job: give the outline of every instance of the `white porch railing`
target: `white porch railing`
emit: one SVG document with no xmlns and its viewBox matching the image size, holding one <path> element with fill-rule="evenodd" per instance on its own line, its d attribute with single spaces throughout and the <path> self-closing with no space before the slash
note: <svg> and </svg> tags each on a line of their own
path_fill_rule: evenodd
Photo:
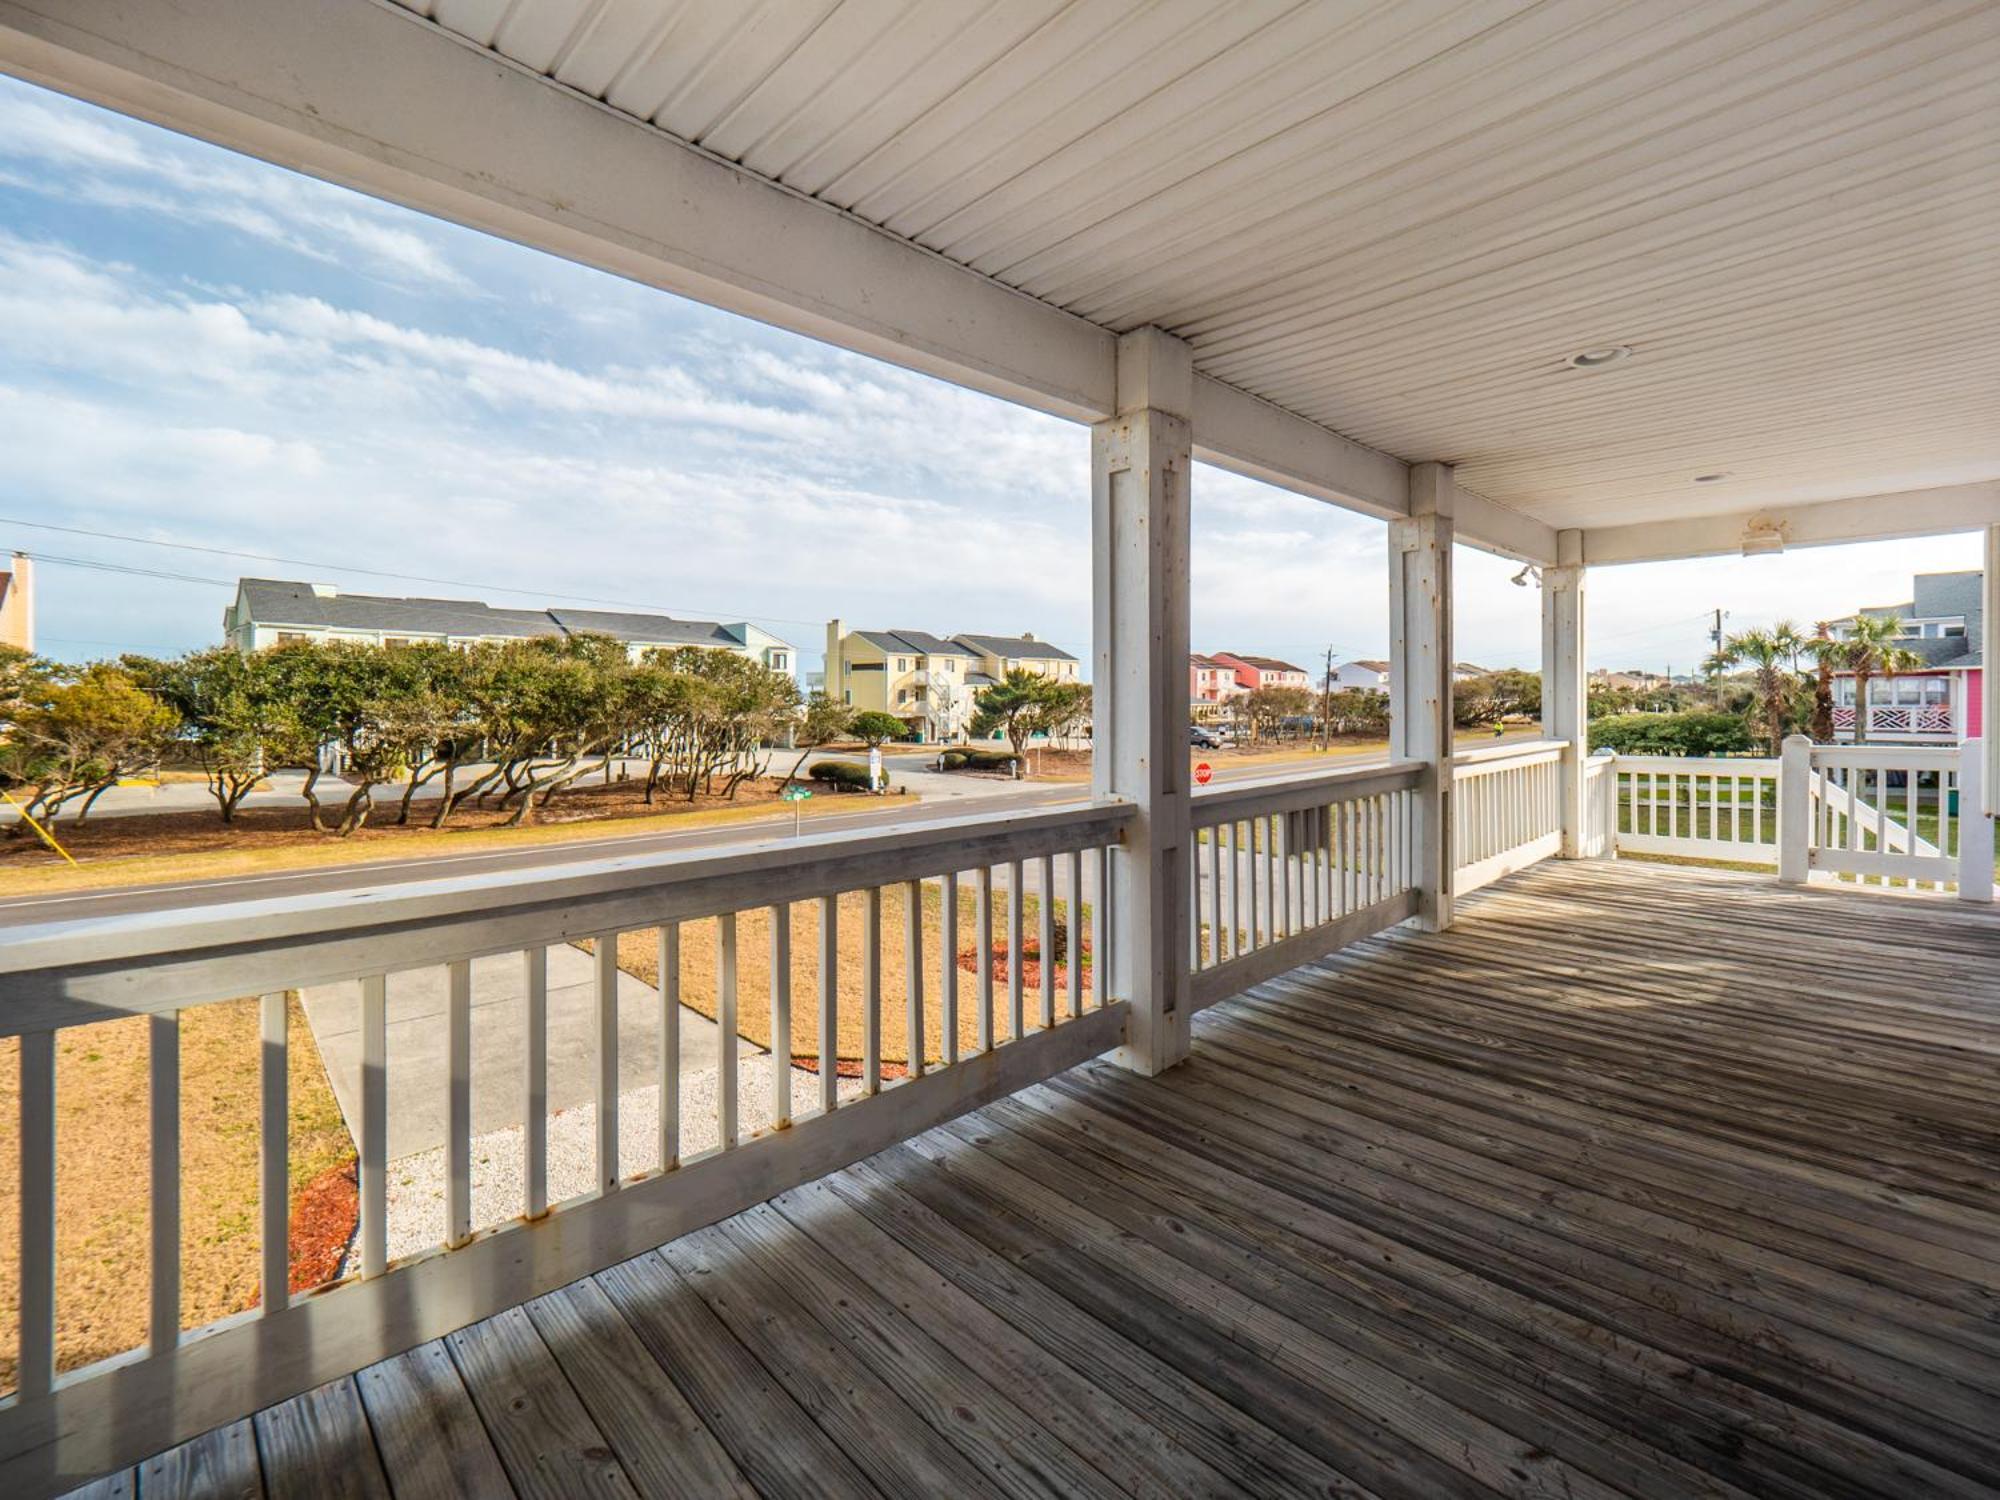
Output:
<svg viewBox="0 0 2000 1500">
<path fill-rule="evenodd" d="M 1818 873 L 1870 884 L 1958 891 L 1969 900 L 1991 899 L 1993 858 L 1988 821 L 1961 815 L 1979 803 L 1980 741 L 1946 747 L 1814 745 L 1800 737 L 1787 743 L 1787 758 L 1690 758 L 1623 755 L 1593 757 L 1586 765 L 1604 788 L 1595 813 L 1611 831 L 1610 848 L 1585 851 L 1648 854 L 1773 867 L 1793 883 Z"/>
<path fill-rule="evenodd" d="M 1866 883 L 1943 891 L 1955 887 L 1967 900 L 1991 900 L 1994 856 L 1990 822 L 1977 814 L 1982 800 L 1983 741 L 1973 740 L 1961 746 L 1817 745 L 1798 737 L 1787 742 L 1781 770 L 1781 799 L 1788 813 L 1781 828 L 1780 877 L 1797 884 L 1817 872 Z M 1805 809 L 1804 817 L 1789 816 L 1794 805 Z"/>
<path fill-rule="evenodd" d="M 1415 915 L 1414 832 L 1418 812 L 1415 794 L 1426 772 L 1423 766 L 1406 764 L 1237 783 L 1198 791 L 1191 800 L 1190 925 L 1191 996 L 1197 1009 Z"/>
<path fill-rule="evenodd" d="M 1491 747 L 1455 755 L 1453 762 L 1455 805 L 1451 823 L 1456 894 L 1463 895 L 1559 852 L 1562 841 L 1560 796 L 1562 765 L 1568 741 L 1543 740 Z"/>
<path fill-rule="evenodd" d="M 1778 864 L 1778 762 L 1768 758 L 1748 759 L 1620 755 L 1594 758 L 1611 780 L 1616 851 L 1773 866 Z"/>
<path fill-rule="evenodd" d="M 109 1470 L 484 1317 L 737 1211 L 1122 1044 L 1129 1005 L 1081 988 L 1082 962 L 1072 960 L 1061 995 L 1049 962 L 1032 997 L 1022 987 L 1023 891 L 1030 866 L 1038 876 L 1041 953 L 1050 954 L 1055 909 L 1066 904 L 1072 934 L 1091 928 L 1093 974 L 1112 973 L 1107 873 L 1132 808 L 1116 803 L 950 819 L 891 830 L 817 835 L 732 849 L 606 859 L 528 871 L 12 929 L 0 958 L 0 1035 L 20 1038 L 21 1251 L 18 1391 L 0 1404 L 0 1493 L 46 1493 L 55 1479 Z M 57 1374 L 57 1031 L 137 1014 L 151 1017 L 150 1344 L 130 1354 Z M 181 1329 L 180 1011 L 251 994 L 264 996 L 260 1069 L 262 1305 L 253 1312 L 192 1334 Z M 286 991 L 350 979 L 361 981 L 358 1274 L 310 1293 L 289 1292 Z M 388 1258 L 385 993 L 391 971 L 447 968 L 447 1188 L 444 1242 L 402 1261 Z M 772 1053 L 773 1128 L 747 1134 L 738 1118 L 737 1069 L 719 1068 L 715 1149 L 683 1159 L 680 1144 L 680 941 L 683 924 L 714 919 L 717 1013 L 725 1060 L 738 1027 L 737 915 L 770 911 Z M 526 965 L 520 1216 L 489 1229 L 472 1224 L 471 959 L 513 952 Z M 595 1189 L 550 1210 L 547 1156 L 547 948 L 580 938 L 595 939 Z M 617 934 L 640 928 L 659 932 L 660 1132 L 650 1161 L 619 1154 Z M 819 1090 L 818 1109 L 792 1120 L 791 903 L 817 902 L 816 995 Z M 911 1038 L 940 1037 L 935 1052 L 913 1039 L 906 1079 L 882 1078 L 882 888 L 903 887 L 905 1025 Z M 1387 900 L 1386 866 L 1402 846 L 1380 821 L 1380 797 L 1367 802 L 1376 830 L 1344 883 Z M 860 1097 L 838 1097 L 838 1006 L 860 1007 L 865 1040 Z M 840 996 L 839 899 L 858 892 L 863 913 L 859 992 Z M 995 867 L 1006 869 L 1009 956 L 1005 997 L 996 996 L 990 950 Z M 959 881 L 974 886 L 977 975 L 959 973 Z M 925 885 L 939 896 L 936 948 L 926 947 Z M 959 1017 L 968 1004 L 976 1017 L 972 1046 L 961 1049 Z"/>
</svg>

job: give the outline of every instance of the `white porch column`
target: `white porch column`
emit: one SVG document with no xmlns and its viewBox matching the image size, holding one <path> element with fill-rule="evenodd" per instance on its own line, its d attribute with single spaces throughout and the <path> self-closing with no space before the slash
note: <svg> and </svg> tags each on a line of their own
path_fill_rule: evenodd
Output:
<svg viewBox="0 0 2000 1500">
<path fill-rule="evenodd" d="M 1095 795 L 1128 798 L 1139 812 L 1112 863 L 1110 995 L 1129 999 L 1133 1011 L 1127 1042 L 1114 1059 L 1137 1072 L 1153 1075 L 1184 1059 L 1189 1049 L 1188 934 L 1189 513 L 1193 368 L 1188 344 L 1149 327 L 1121 336 L 1117 358 L 1118 415 L 1092 429 Z"/>
<path fill-rule="evenodd" d="M 1979 645 L 1982 663 L 1982 723 L 1980 733 L 1985 745 L 1984 787 L 1984 813 L 1988 817 L 2000 816 L 2000 525 L 1989 525 L 1985 532 L 1982 630 Z"/>
<path fill-rule="evenodd" d="M 1559 802 L 1562 859 L 1581 858 L 1587 834 L 1584 765 L 1588 752 L 1587 683 L 1585 649 L 1584 570 L 1581 531 L 1569 530 L 1558 533 L 1558 565 L 1542 569 L 1542 725 L 1544 737 L 1569 741 L 1561 763 Z"/>
<path fill-rule="evenodd" d="M 1389 540 L 1391 652 L 1390 751 L 1393 759 L 1424 761 L 1432 770 L 1421 791 L 1414 866 L 1419 892 L 1418 924 L 1429 931 L 1451 925 L 1453 880 L 1452 839 L 1452 562 L 1454 482 L 1450 466 L 1420 462 L 1410 472 L 1411 517 L 1391 523 Z"/>
</svg>

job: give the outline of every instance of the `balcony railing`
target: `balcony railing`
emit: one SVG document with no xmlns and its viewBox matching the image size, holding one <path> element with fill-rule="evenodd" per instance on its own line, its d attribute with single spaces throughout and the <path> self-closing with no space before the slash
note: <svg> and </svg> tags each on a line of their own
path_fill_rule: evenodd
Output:
<svg viewBox="0 0 2000 1500">
<path fill-rule="evenodd" d="M 1569 748 L 1567 740 L 1540 740 L 1461 753 L 1453 758 L 1455 806 L 1451 825 L 1456 892 L 1464 894 L 1558 852 L 1562 841 L 1560 794 L 1562 761 Z"/>
<path fill-rule="evenodd" d="M 1191 799 L 1190 960 L 1192 1003 L 1202 1006 L 1415 915 L 1414 832 L 1418 815 L 1415 792 L 1427 773 L 1422 765 L 1404 764 L 1236 783 L 1202 790 Z"/>
<path fill-rule="evenodd" d="M 1925 704 L 1921 705 L 1872 705 L 1869 710 L 1867 723 L 1869 735 L 1943 739 L 1956 739 L 1956 725 L 1950 704 Z M 1833 711 L 1835 733 L 1851 736 L 1856 725 L 1856 709 L 1851 706 L 1837 706 Z"/>
<path fill-rule="evenodd" d="M 1111 975 L 1115 939 L 1103 894 L 1130 806 L 1107 801 L 1075 808 L 996 814 L 712 851 L 622 857 L 535 870 L 13 929 L 0 962 L 0 1035 L 20 1038 L 21 1244 L 18 1392 L 0 1403 L 0 1493 L 42 1489 L 49 1475 L 110 1469 L 537 1295 L 837 1168 L 1121 1044 L 1128 1008 L 1072 961 L 1061 997 L 1045 962 L 1032 1012 L 1022 988 L 1023 895 L 1035 870 L 1043 956 L 1060 906 L 1077 943 L 1090 927 L 1093 975 Z M 59 1375 L 56 1361 L 57 1031 L 133 1014 L 151 1017 L 150 1341 L 142 1350 Z M 180 1014 L 187 1008 L 261 995 L 261 1305 L 255 1312 L 192 1334 L 181 1329 Z M 361 993 L 358 1274 L 314 1292 L 288 1290 L 287 990 L 358 979 Z M 448 971 L 446 1193 L 443 1237 L 429 1251 L 389 1258 L 386 987 L 391 972 L 442 966 Z M 684 923 L 715 921 L 718 1035 L 738 1035 L 738 916 L 769 910 L 772 1128 L 742 1130 L 732 1044 L 717 1075 L 715 1149 L 684 1158 L 680 1145 L 680 940 Z M 524 966 L 521 1197 L 516 1218 L 487 1229 L 473 1225 L 471 960 L 516 953 Z M 551 1208 L 548 1151 L 547 950 L 586 938 L 594 946 L 595 1189 Z M 618 934 L 658 930 L 659 1129 L 653 1161 L 620 1156 Z M 837 1075 L 841 896 L 857 894 L 862 910 L 859 992 L 864 1038 L 859 1095 L 842 1100 Z M 883 887 L 901 886 L 907 1077 L 882 1076 Z M 817 1007 L 818 1109 L 791 1119 L 794 1002 Z M 791 906 L 817 903 L 817 986 L 811 998 L 792 995 Z M 997 1017 L 992 943 L 995 869 L 1004 870 L 1009 945 L 1004 1016 Z M 977 976 L 959 970 L 960 881 L 972 884 Z M 926 952 L 925 890 L 934 894 L 940 940 Z M 962 1006 L 972 1007 L 971 1046 L 960 1043 Z"/>
</svg>

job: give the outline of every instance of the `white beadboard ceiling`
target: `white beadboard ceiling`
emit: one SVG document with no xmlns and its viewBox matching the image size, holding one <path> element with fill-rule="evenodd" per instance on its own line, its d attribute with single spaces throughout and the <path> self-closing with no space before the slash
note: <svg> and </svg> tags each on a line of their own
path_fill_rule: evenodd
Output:
<svg viewBox="0 0 2000 1500">
<path fill-rule="evenodd" d="M 731 161 L 1111 330 L 1157 324 L 1192 341 L 1201 370 L 1406 460 L 1447 459 L 1470 488 L 1557 526 L 1594 526 L 2000 478 L 2000 7 L 1982 0 L 1396 0 L 1392 3 L 1168 0 L 405 0 L 444 28 Z M 1597 373 L 1566 368 L 1571 351 L 1627 343 L 1635 357 Z"/>
</svg>

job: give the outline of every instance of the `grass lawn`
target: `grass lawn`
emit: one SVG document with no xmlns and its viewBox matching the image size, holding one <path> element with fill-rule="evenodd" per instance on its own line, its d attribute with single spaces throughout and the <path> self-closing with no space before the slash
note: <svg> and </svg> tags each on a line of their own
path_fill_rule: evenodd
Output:
<svg viewBox="0 0 2000 1500">
<path fill-rule="evenodd" d="M 129 1018 L 69 1028 L 58 1034 L 57 1347 L 59 1369 L 70 1369 L 140 1346 L 146 1339 L 149 1297 L 149 1181 L 148 1020 Z M 192 1008 L 182 1013 L 182 1325 L 193 1329 L 258 1304 L 258 1001 L 245 999 Z M 352 1145 L 297 999 L 288 1004 L 291 1185 L 295 1208 L 304 1189 L 352 1160 Z M 18 1041 L 0 1041 L 0 1390 L 13 1386 L 19 1313 Z"/>
<path fill-rule="evenodd" d="M 885 1066 L 904 1067 L 910 1059 L 905 925 L 908 907 L 903 885 L 883 889 L 881 928 L 881 1057 Z M 761 908 L 738 915 L 738 1022 L 741 1035 L 761 1047 L 771 1045 L 771 913 Z M 819 903 L 797 902 L 791 909 L 792 1050 L 801 1064 L 816 1064 L 819 1049 L 818 1024 Z M 839 955 L 837 1013 L 840 1064 L 858 1063 L 863 1054 L 863 956 L 866 912 L 863 892 L 840 897 L 837 920 Z M 941 1063 L 943 1056 L 940 938 L 944 896 L 938 883 L 925 884 L 921 904 L 926 1060 Z M 717 920 L 703 919 L 681 925 L 681 993 L 684 1004 L 712 1018 L 717 1010 Z M 975 898 L 969 877 L 960 883 L 958 905 L 958 1037 L 962 1055 L 976 1044 L 978 977 L 973 965 Z M 1024 897 L 1024 1007 L 1028 1031 L 1039 1029 L 1039 895 Z M 619 967 L 651 987 L 658 985 L 658 940 L 655 928 L 620 934 Z M 993 948 L 1004 953 L 1007 936 L 1007 893 L 996 889 L 993 898 Z M 1005 970 L 995 984 L 995 1040 L 1009 1040 Z M 1055 974 L 1057 1016 L 1065 1014 L 1067 969 L 1059 962 Z M 1087 931 L 1082 986 L 1087 1003 L 1094 993 Z M 1069 901 L 1059 898 L 1055 908 L 1059 927 L 1067 918 Z M 1092 906 L 1084 902 L 1080 919 L 1087 930 Z"/>
</svg>

